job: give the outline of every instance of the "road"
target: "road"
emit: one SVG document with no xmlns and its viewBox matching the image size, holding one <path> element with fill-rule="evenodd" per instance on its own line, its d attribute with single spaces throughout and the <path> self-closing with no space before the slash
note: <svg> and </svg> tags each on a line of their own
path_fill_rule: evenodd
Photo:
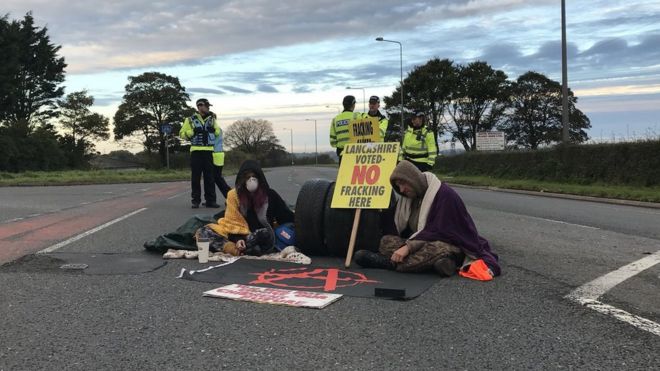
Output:
<svg viewBox="0 0 660 371">
<path fill-rule="evenodd" d="M 583 285 L 640 259 L 653 259 L 660 250 L 660 210 L 456 187 L 480 230 L 501 257 L 503 275 L 486 284 L 457 277 L 441 280 L 418 298 L 406 302 L 346 297 L 322 310 L 301 309 L 204 298 L 200 294 L 219 285 L 175 279 L 181 269 L 198 267 L 197 261 L 171 260 L 160 268 L 144 273 L 87 274 L 59 269 L 59 264 L 46 256 L 31 254 L 49 247 L 60 246 L 57 252 L 133 254 L 160 266 L 162 258 L 142 251 L 143 241 L 173 230 L 195 212 L 206 213 L 207 209 L 191 210 L 187 182 L 171 183 L 54 187 L 0 188 L 0 269 L 0 370 L 177 369 L 210 368 L 235 369 L 478 369 L 660 369 L 660 335 L 613 316 L 614 311 L 599 312 L 566 297 Z M 608 288 L 597 300 L 605 306 L 654 323 L 660 323 L 660 264 L 653 265 Z M 335 168 L 291 167 L 266 170 L 269 182 L 292 206 L 304 181 L 315 177 L 334 179 Z"/>
</svg>

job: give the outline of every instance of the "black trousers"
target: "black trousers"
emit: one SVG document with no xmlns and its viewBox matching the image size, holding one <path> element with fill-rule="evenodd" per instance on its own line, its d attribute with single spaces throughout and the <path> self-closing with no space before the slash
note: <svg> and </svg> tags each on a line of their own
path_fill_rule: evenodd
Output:
<svg viewBox="0 0 660 371">
<path fill-rule="evenodd" d="M 199 204 L 201 201 L 201 190 L 200 181 L 203 174 L 204 188 L 204 198 L 207 204 L 212 204 L 216 203 L 216 199 L 214 178 L 213 151 L 200 150 L 198 151 L 192 151 L 190 154 L 191 176 L 191 195 L 193 204 Z"/>
<path fill-rule="evenodd" d="M 432 166 L 426 163 L 420 162 L 415 161 L 411 159 L 406 159 L 413 164 L 422 172 L 430 171 L 432 168 Z"/>
<path fill-rule="evenodd" d="M 214 166 L 214 181 L 220 191 L 226 200 L 228 191 L 232 188 L 227 184 L 227 183 L 223 176 L 222 177 L 222 172 L 223 166 Z"/>
</svg>

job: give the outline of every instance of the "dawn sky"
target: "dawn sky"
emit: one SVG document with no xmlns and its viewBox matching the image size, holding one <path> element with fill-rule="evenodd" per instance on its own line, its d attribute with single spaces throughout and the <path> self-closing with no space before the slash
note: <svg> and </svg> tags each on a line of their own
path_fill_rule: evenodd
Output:
<svg viewBox="0 0 660 371">
<path fill-rule="evenodd" d="M 481 59 L 506 73 L 511 81 L 530 69 L 561 82 L 560 23 L 560 0 L 393 1 L 285 1 L 263 0 L 217 1 L 201 0 L 190 4 L 169 0 L 151 2 L 127 1 L 98 2 L 75 0 L 4 0 L 0 13 L 9 13 L 10 19 L 18 19 L 31 10 L 38 26 L 47 26 L 53 43 L 63 46 L 60 53 L 67 61 L 66 92 L 86 89 L 97 99 L 93 110 L 112 118 L 120 102 L 128 78 L 151 70 L 178 76 L 193 100 L 204 96 L 212 102 L 223 128 L 243 117 L 262 118 L 271 121 L 282 144 L 289 150 L 291 128 L 295 152 L 314 152 L 314 123 L 305 119 L 317 120 L 319 151 L 329 150 L 328 132 L 330 121 L 340 107 L 343 96 L 350 93 L 358 98 L 357 110 L 362 110 L 362 89 L 346 90 L 347 86 L 365 88 L 365 95 L 390 95 L 400 80 L 399 45 L 374 41 L 377 36 L 402 42 L 404 74 L 434 57 L 450 59 L 462 64 Z M 589 133 L 593 139 L 632 136 L 660 136 L 660 1 L 567 0 L 569 84 L 579 98 L 578 107 L 590 117 L 593 126 Z M 97 145 L 101 152 L 122 148 L 122 144 L 111 142 Z M 134 150 L 140 141 L 120 142 Z"/>
</svg>

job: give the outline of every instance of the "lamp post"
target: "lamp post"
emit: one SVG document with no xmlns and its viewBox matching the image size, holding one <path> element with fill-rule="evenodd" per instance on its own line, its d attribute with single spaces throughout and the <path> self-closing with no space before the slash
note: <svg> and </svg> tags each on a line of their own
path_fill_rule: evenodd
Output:
<svg viewBox="0 0 660 371">
<path fill-rule="evenodd" d="M 384 39 L 383 37 L 377 37 L 376 41 L 395 43 L 399 45 L 400 51 L 400 79 L 401 101 L 401 124 L 400 128 L 401 134 L 401 140 L 403 140 L 404 132 L 404 104 L 403 97 L 404 99 L 403 86 L 403 69 L 402 60 L 403 62 L 402 55 L 402 43 L 398 41 Z"/>
<path fill-rule="evenodd" d="M 358 90 L 362 90 L 363 94 L 363 111 L 366 112 L 366 105 L 365 100 L 366 102 L 366 97 L 365 88 L 357 87 L 346 87 L 346 89 Z"/>
<path fill-rule="evenodd" d="M 285 130 L 290 130 L 291 136 L 290 136 L 291 154 L 291 164 L 292 166 L 294 165 L 294 161 L 293 144 L 293 129 L 291 128 L 282 128 Z"/>
<path fill-rule="evenodd" d="M 562 96 L 562 141 L 566 146 L 569 142 L 569 118 L 568 105 L 567 60 L 566 33 L 565 8 L 565 0 L 561 0 L 561 22 L 562 44 Z"/>
<path fill-rule="evenodd" d="M 318 165 L 318 151 L 317 132 L 317 120 L 315 119 L 305 119 L 305 121 L 314 121 L 315 135 L 315 164 Z"/>
</svg>

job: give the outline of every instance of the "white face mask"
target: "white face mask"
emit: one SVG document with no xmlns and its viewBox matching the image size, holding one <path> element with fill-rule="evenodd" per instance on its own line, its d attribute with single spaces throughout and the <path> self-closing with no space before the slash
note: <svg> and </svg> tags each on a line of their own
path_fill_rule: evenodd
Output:
<svg viewBox="0 0 660 371">
<path fill-rule="evenodd" d="M 257 190 L 259 183 L 258 179 L 255 177 L 251 177 L 247 179 L 246 184 L 246 189 L 250 192 L 254 192 Z"/>
</svg>

